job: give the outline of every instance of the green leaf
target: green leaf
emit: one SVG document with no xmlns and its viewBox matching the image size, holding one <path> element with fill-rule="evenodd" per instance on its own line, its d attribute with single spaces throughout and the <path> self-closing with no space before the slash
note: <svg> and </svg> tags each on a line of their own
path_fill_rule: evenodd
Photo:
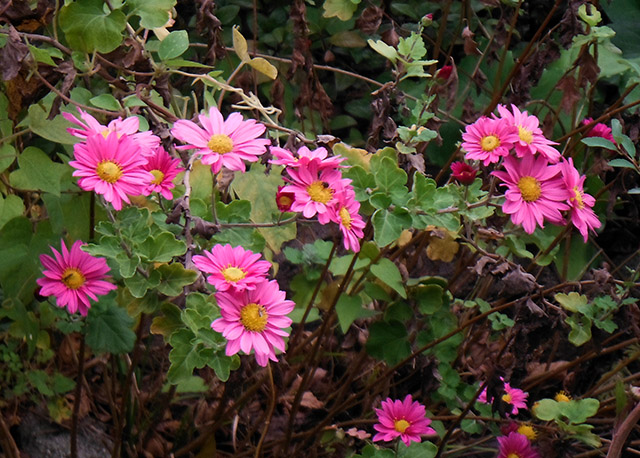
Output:
<svg viewBox="0 0 640 458">
<path fill-rule="evenodd" d="M 392 212 L 382 209 L 376 210 L 372 217 L 372 221 L 374 229 L 374 241 L 381 247 L 388 245 L 398 239 L 403 230 L 411 226 L 412 218 L 405 209 L 397 208 Z"/>
<path fill-rule="evenodd" d="M 324 11 L 323 13 L 323 17 L 328 18 L 332 17 L 336 17 L 343 21 L 350 20 L 357 8 L 357 6 L 360 2 L 360 0 L 326 0 L 323 6 Z"/>
<path fill-rule="evenodd" d="M 52 378 L 52 387 L 53 391 L 57 394 L 63 394 L 68 392 L 72 390 L 75 386 L 75 381 L 65 376 L 60 373 L 56 372 Z"/>
<path fill-rule="evenodd" d="M 0 195 L 0 229 L 9 221 L 14 218 L 22 215 L 24 211 L 24 205 L 22 200 L 19 196 L 13 195 L 9 195 L 5 198 Z"/>
<path fill-rule="evenodd" d="M 162 27 L 170 20 L 170 10 L 176 5 L 176 0 L 127 0 L 126 5 L 131 8 L 131 14 L 136 15 L 140 17 L 140 25 L 145 28 L 149 29 Z"/>
<path fill-rule="evenodd" d="M 586 316 L 579 314 L 574 314 L 566 319 L 565 322 L 572 328 L 568 336 L 569 341 L 576 346 L 580 346 L 589 341 L 592 337 L 591 330 L 592 320 Z"/>
<path fill-rule="evenodd" d="M 378 359 L 385 360 L 388 364 L 392 366 L 398 363 L 411 354 L 411 350 L 406 329 L 402 323 L 397 321 L 388 322 L 376 322 L 371 325 L 369 336 L 366 345 L 367 352 L 372 356 Z"/>
<path fill-rule="evenodd" d="M 425 441 L 427 442 L 411 442 L 409 448 L 403 443 L 399 445 L 398 450 L 398 458 L 434 458 L 438 451 L 438 447 L 431 442 Z"/>
<path fill-rule="evenodd" d="M 570 292 L 569 294 L 557 293 L 553 298 L 564 308 L 572 312 L 582 312 L 581 308 L 582 309 L 587 305 L 588 301 L 587 297 L 576 292 Z"/>
<path fill-rule="evenodd" d="M 97 96 L 90 99 L 90 103 L 94 106 L 100 108 L 116 112 L 120 111 L 122 109 L 119 102 L 117 100 L 113 95 L 105 93 Z"/>
<path fill-rule="evenodd" d="M 4 172 L 14 161 L 16 158 L 16 151 L 14 147 L 8 143 L 0 145 L 0 173 Z"/>
<path fill-rule="evenodd" d="M 176 263 L 161 265 L 157 270 L 161 275 L 161 280 L 157 290 L 170 297 L 177 296 L 182 293 L 184 286 L 191 284 L 197 279 L 198 273 L 192 270 L 185 269 L 183 265 L 177 262 Z"/>
<path fill-rule="evenodd" d="M 160 59 L 164 61 L 176 58 L 182 55 L 189 48 L 189 42 L 188 33 L 184 30 L 180 30 L 178 31 L 172 31 L 165 39 L 161 41 L 158 52 Z"/>
<path fill-rule="evenodd" d="M 155 270 L 150 273 L 149 278 L 145 278 L 145 277 L 137 271 L 132 277 L 123 279 L 126 287 L 128 288 L 132 296 L 136 298 L 140 298 L 144 297 L 148 289 L 156 287 L 159 283 L 160 279 L 160 274 Z"/>
<path fill-rule="evenodd" d="M 55 62 L 52 59 L 49 49 L 55 49 L 58 51 L 60 51 L 55 48 L 44 49 L 36 47 L 32 45 L 28 45 L 29 50 L 33 57 L 36 62 L 41 63 L 52 66 L 57 66 Z M 61 57 L 60 55 L 55 57 Z"/>
<path fill-rule="evenodd" d="M 123 251 L 121 251 L 116 255 L 115 259 L 119 266 L 119 270 L 120 274 L 123 278 L 127 278 L 132 277 L 135 273 L 137 268 L 140 263 L 140 259 L 138 255 L 134 254 L 130 257 Z"/>
<path fill-rule="evenodd" d="M 387 45 L 384 41 L 380 40 L 375 40 L 370 39 L 366 41 L 370 47 L 393 63 L 395 63 L 398 57 L 398 52 L 394 47 Z"/>
<path fill-rule="evenodd" d="M 407 181 L 407 176 L 406 172 L 398 167 L 396 162 L 390 158 L 386 157 L 373 156 L 371 160 L 371 170 L 374 176 L 376 182 L 380 190 L 390 193 L 396 192 L 400 189 L 404 188 Z"/>
<path fill-rule="evenodd" d="M 73 126 L 59 114 L 51 120 L 47 119 L 48 115 L 48 111 L 44 108 L 37 104 L 34 104 L 29 107 L 28 113 L 29 129 L 36 134 L 55 143 L 59 143 L 69 145 L 75 144 L 78 139 L 69 134 L 66 129 Z"/>
<path fill-rule="evenodd" d="M 614 167 L 636 169 L 636 167 L 633 163 L 626 159 L 618 158 L 619 159 L 614 159 L 608 162 L 608 166 Z"/>
<path fill-rule="evenodd" d="M 552 399 L 542 399 L 536 403 L 534 408 L 532 410 L 533 414 L 539 419 L 545 421 L 551 421 L 555 419 L 560 417 L 560 403 Z"/>
<path fill-rule="evenodd" d="M 560 403 L 560 409 L 563 415 L 566 416 L 570 423 L 578 424 L 583 423 L 590 417 L 594 416 L 598 412 L 600 404 L 598 400 L 593 398 L 587 398 L 579 400 L 574 400 L 564 403 Z"/>
<path fill-rule="evenodd" d="M 387 258 L 381 258 L 377 264 L 371 265 L 370 269 L 372 274 L 396 291 L 402 298 L 406 298 L 407 296 L 402 277 L 398 268 L 392 261 Z"/>
<path fill-rule="evenodd" d="M 411 60 L 417 60 L 421 58 L 426 55 L 426 49 L 423 41 L 421 35 L 413 31 L 410 36 L 406 38 L 400 38 L 398 45 L 398 53 L 403 56 L 407 57 Z"/>
<path fill-rule="evenodd" d="M 167 232 L 163 232 L 155 237 L 152 236 L 147 238 L 143 243 L 139 245 L 139 254 L 148 261 L 159 262 L 168 262 L 172 260 L 174 256 L 178 256 L 183 255 L 186 251 L 186 244 L 181 240 L 176 239 L 173 233 Z"/>
<path fill-rule="evenodd" d="M 59 23 L 71 48 L 89 53 L 95 52 L 108 53 L 117 48 L 122 43 L 122 33 L 126 26 L 126 18 L 123 12 L 118 9 L 106 13 L 103 0 L 78 0 L 61 8 L 59 15 Z"/>
<path fill-rule="evenodd" d="M 173 347 L 169 354 L 169 358 L 171 365 L 167 374 L 167 379 L 171 384 L 175 384 L 179 381 L 189 378 L 193 375 L 193 369 L 197 366 L 203 367 L 205 362 L 200 360 L 196 346 L 193 343 L 195 336 L 189 329 L 179 329 L 170 336 L 169 343 Z"/>
<path fill-rule="evenodd" d="M 581 140 L 582 143 L 590 147 L 599 147 L 615 151 L 616 147 L 614 143 L 607 139 L 600 137 L 586 137 Z"/>
<path fill-rule="evenodd" d="M 128 315 L 124 309 L 119 307 L 113 299 L 114 293 L 108 296 L 102 297 L 98 303 L 92 305 L 89 310 L 86 322 L 86 342 L 95 352 L 116 353 L 125 353 L 132 350 L 136 339 L 136 334 L 130 329 L 133 324 L 133 319 Z"/>
<path fill-rule="evenodd" d="M 357 296 L 353 296 L 341 295 L 336 305 L 336 311 L 340 327 L 342 332 L 346 333 L 353 322 L 354 321 L 359 318 L 372 316 L 377 312 L 365 309 L 362 306 L 362 299 Z"/>
<path fill-rule="evenodd" d="M 443 304 L 443 289 L 437 285 L 432 284 L 428 285 L 419 285 L 414 295 L 420 312 L 427 315 L 431 315 L 437 311 Z"/>
<path fill-rule="evenodd" d="M 49 385 L 49 378 L 46 372 L 39 370 L 35 370 L 27 372 L 27 377 L 29 381 L 42 395 L 47 396 L 53 396 L 54 392 Z"/>
<path fill-rule="evenodd" d="M 55 163 L 40 149 L 33 147 L 27 147 L 18 158 L 18 163 L 20 168 L 11 173 L 10 178 L 11 185 L 18 189 L 29 190 L 39 190 L 52 193 L 57 196 L 60 195 L 60 182 L 63 174 L 69 171 L 69 166 L 59 163 Z"/>
<path fill-rule="evenodd" d="M 239 367 L 239 363 L 240 359 L 236 354 L 231 357 L 224 355 L 217 355 L 211 360 L 206 364 L 213 369 L 217 376 L 220 381 L 225 382 L 227 381 L 230 375 L 230 371 Z"/>
</svg>

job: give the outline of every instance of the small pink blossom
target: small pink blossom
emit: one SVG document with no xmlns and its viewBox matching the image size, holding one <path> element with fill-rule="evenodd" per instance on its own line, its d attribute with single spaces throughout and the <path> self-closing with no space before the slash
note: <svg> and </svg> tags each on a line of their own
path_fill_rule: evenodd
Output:
<svg viewBox="0 0 640 458">
<path fill-rule="evenodd" d="M 413 442 L 421 442 L 421 435 L 431 435 L 435 434 L 435 430 L 429 426 L 431 420 L 426 417 L 426 411 L 425 406 L 416 401 L 413 401 L 411 395 L 407 395 L 403 401 L 388 398 L 382 402 L 382 409 L 375 409 L 379 423 L 375 424 L 374 429 L 379 432 L 374 436 L 373 441 L 391 441 L 398 437 L 408 446 Z"/>
<path fill-rule="evenodd" d="M 527 111 L 520 112 L 516 105 L 511 105 L 512 113 L 504 105 L 498 105 L 497 109 L 501 117 L 517 129 L 518 133 L 519 139 L 515 144 L 515 150 L 518 157 L 523 157 L 528 154 L 534 154 L 539 153 L 545 157 L 550 163 L 557 163 L 561 156 L 559 152 L 552 146 L 558 144 L 546 139 L 539 126 L 539 121 L 537 117 L 533 115 L 528 115 Z"/>
<path fill-rule="evenodd" d="M 354 193 L 350 186 L 343 190 L 336 195 L 336 202 L 328 208 L 327 215 L 329 220 L 338 224 L 343 235 L 343 244 L 345 249 L 349 249 L 355 252 L 359 252 L 360 248 L 360 239 L 364 237 L 363 230 L 367 224 L 365 222 L 359 214 L 360 204 L 355 198 Z M 321 219 L 319 214 L 318 220 L 322 223 Z"/>
<path fill-rule="evenodd" d="M 287 180 L 290 184 L 290 191 L 294 192 L 295 199 L 291 207 L 291 211 L 301 212 L 305 218 L 310 218 L 317 214 L 321 214 L 326 213 L 328 208 L 336 202 L 336 194 L 343 187 L 350 184 L 351 180 L 342 178 L 341 171 L 334 169 L 320 169 L 319 165 L 314 162 L 310 162 L 308 167 L 292 168 L 288 170 L 291 179 Z"/>
<path fill-rule="evenodd" d="M 94 257 L 81 250 L 82 242 L 77 240 L 72 246 L 71 250 L 68 250 L 63 240 L 61 240 L 61 254 L 51 246 L 55 259 L 48 255 L 41 255 L 40 260 L 45 269 L 43 273 L 44 277 L 35 280 L 41 286 L 40 295 L 45 296 L 55 295 L 57 307 L 66 307 L 71 314 L 78 312 L 85 317 L 91 305 L 89 298 L 98 301 L 98 295 L 104 295 L 118 287 L 107 281 L 110 277 L 105 274 L 110 271 L 105 259 Z"/>
<path fill-rule="evenodd" d="M 279 290 L 278 284 L 275 280 L 259 282 L 253 290 L 218 292 L 216 298 L 222 316 L 214 321 L 211 326 L 216 331 L 220 332 L 228 341 L 225 352 L 229 356 L 236 354 L 241 350 L 246 354 L 254 350 L 257 363 L 261 366 L 266 366 L 269 360 L 277 361 L 275 349 L 285 352 L 285 343 L 283 337 L 290 335 L 285 329 L 291 325 L 292 321 L 287 315 L 295 306 L 294 302 L 286 300 L 284 291 Z"/>
<path fill-rule="evenodd" d="M 97 194 L 103 195 L 106 201 L 111 203 L 116 210 L 120 210 L 122 206 L 122 201 L 130 203 L 128 196 L 135 196 L 143 194 L 145 188 L 155 177 L 144 169 L 147 159 L 138 153 L 138 147 L 130 137 L 126 136 L 119 137 L 116 132 L 111 132 L 105 137 L 100 134 L 89 135 L 84 142 L 74 144 L 74 160 L 68 163 L 76 169 L 72 175 L 80 177 L 77 184 L 84 190 L 92 190 Z"/>
<path fill-rule="evenodd" d="M 268 261 L 260 260 L 261 255 L 245 249 L 240 246 L 234 247 L 228 244 L 224 245 L 217 244 L 209 251 L 203 251 L 204 256 L 200 255 L 193 256 L 193 262 L 200 271 L 211 274 L 207 277 L 207 282 L 213 285 L 217 291 L 225 291 L 230 290 L 234 291 L 253 290 L 258 284 L 266 281 L 266 275 L 272 265 Z"/>
<path fill-rule="evenodd" d="M 280 147 L 271 147 L 270 152 L 277 159 L 269 161 L 273 164 L 296 168 L 301 167 L 309 167 L 310 163 L 314 163 L 319 169 L 334 168 L 338 168 L 345 167 L 340 164 L 347 159 L 338 155 L 332 156 L 328 156 L 328 152 L 323 146 L 312 150 L 305 146 L 301 146 L 295 153 Z"/>
<path fill-rule="evenodd" d="M 502 208 L 504 213 L 511 215 L 511 219 L 514 224 L 522 225 L 525 231 L 530 234 L 534 232 L 536 225 L 544 227 L 544 219 L 556 224 L 563 224 L 564 220 L 560 211 L 570 209 L 565 202 L 568 196 L 567 190 L 562 180 L 558 175 L 560 171 L 557 165 L 549 165 L 544 156 L 527 155 L 521 160 L 511 157 L 507 157 L 504 162 L 505 171 L 494 171 L 493 174 L 503 181 L 502 185 L 507 187 L 505 194 L 505 201 Z"/>
<path fill-rule="evenodd" d="M 85 140 L 90 136 L 97 134 L 101 134 L 105 137 L 114 132 L 121 136 L 129 136 L 139 148 L 140 154 L 145 156 L 151 155 L 156 148 L 160 145 L 160 138 L 155 135 L 150 131 L 138 132 L 139 128 L 139 120 L 135 115 L 124 119 L 120 117 L 112 121 L 106 126 L 102 125 L 92 116 L 86 112 L 78 108 L 82 121 L 70 113 L 64 112 L 61 115 L 68 121 L 79 126 L 81 128 L 67 128 L 68 132 L 74 136 Z"/>
<path fill-rule="evenodd" d="M 153 176 L 153 180 L 147 183 L 147 186 L 143 193 L 145 195 L 149 195 L 153 192 L 160 193 L 166 199 L 172 199 L 173 195 L 171 189 L 175 188 L 174 180 L 178 173 L 185 169 L 179 166 L 181 160 L 171 157 L 160 145 L 151 156 L 147 157 L 147 163 L 143 168 Z"/>
<path fill-rule="evenodd" d="M 539 458 L 539 454 L 531 445 L 527 437 L 516 432 L 511 432 L 506 436 L 498 437 L 499 451 L 497 458 Z"/>
<path fill-rule="evenodd" d="M 288 186 L 279 186 L 277 190 L 276 197 L 276 202 L 278 209 L 282 212 L 287 212 L 291 209 L 291 205 L 292 205 L 295 198 L 295 193 L 288 189 Z"/>
<path fill-rule="evenodd" d="M 265 126 L 252 119 L 244 120 L 241 114 L 236 112 L 230 114 L 226 120 L 216 107 L 211 107 L 208 116 L 201 113 L 198 117 L 202 127 L 189 120 L 177 120 L 171 130 L 172 136 L 188 144 L 176 147 L 178 149 L 196 149 L 196 154 L 202 156 L 202 164 L 211 165 L 213 173 L 218 173 L 223 166 L 232 171 L 246 171 L 245 161 L 256 162 L 259 156 L 263 154 L 270 143 L 269 139 L 259 138 L 266 130 Z"/>
<path fill-rule="evenodd" d="M 486 117 L 481 117 L 474 123 L 467 126 L 465 131 L 462 135 L 463 142 L 461 147 L 467 151 L 465 159 L 470 160 L 481 160 L 485 166 L 489 164 L 498 162 L 502 157 L 506 157 L 519 139 L 518 132 L 516 128 L 507 121 L 500 119 L 493 119 Z"/>
<path fill-rule="evenodd" d="M 596 123 L 595 125 L 584 133 L 584 137 L 600 137 L 608 140 L 615 144 L 616 143 L 612 134 L 612 129 L 606 125 L 602 123 Z M 582 125 L 587 125 L 593 122 L 593 118 L 586 118 L 582 121 Z"/>
<path fill-rule="evenodd" d="M 452 177 L 460 183 L 464 185 L 469 185 L 473 183 L 477 174 L 477 170 L 468 164 L 461 161 L 451 163 Z"/>
<path fill-rule="evenodd" d="M 503 377 L 499 377 L 503 384 L 504 393 L 501 398 L 502 401 L 512 406 L 511 415 L 517 415 L 520 409 L 527 409 L 527 403 L 528 393 L 525 392 L 517 388 L 512 388 L 508 382 L 505 382 Z M 483 403 L 488 403 L 486 387 L 479 396 L 477 400 Z"/>
<path fill-rule="evenodd" d="M 569 194 L 568 202 L 571 207 L 571 221 L 583 237 L 585 244 L 587 241 L 589 232 L 595 233 L 595 229 L 600 227 L 601 223 L 592 208 L 595 203 L 594 197 L 589 194 L 584 192 L 584 184 L 586 176 L 580 174 L 574 166 L 572 158 L 568 158 L 559 164 L 564 182 Z"/>
</svg>

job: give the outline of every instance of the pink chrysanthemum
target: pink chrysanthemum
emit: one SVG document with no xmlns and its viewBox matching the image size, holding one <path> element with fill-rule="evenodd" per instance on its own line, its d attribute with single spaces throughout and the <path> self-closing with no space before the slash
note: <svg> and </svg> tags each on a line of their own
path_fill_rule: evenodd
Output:
<svg viewBox="0 0 640 458">
<path fill-rule="evenodd" d="M 130 137 L 139 148 L 140 154 L 145 156 L 153 154 L 153 152 L 160 144 L 160 138 L 155 135 L 150 131 L 138 132 L 139 128 L 139 119 L 134 116 L 123 119 L 120 117 L 112 121 L 106 126 L 99 123 L 95 118 L 84 111 L 78 108 L 82 121 L 70 113 L 62 112 L 63 117 L 70 122 L 81 127 L 79 128 L 67 128 L 69 133 L 79 138 L 83 139 L 96 134 L 101 134 L 106 137 L 112 132 L 116 132 L 120 136 L 125 135 Z"/>
<path fill-rule="evenodd" d="M 537 117 L 533 115 L 528 115 L 527 111 L 520 112 L 516 105 L 511 105 L 512 113 L 504 105 L 498 105 L 498 111 L 501 117 L 517 129 L 518 133 L 519 139 L 515 144 L 515 150 L 518 157 L 522 157 L 528 154 L 534 154 L 539 153 L 544 156 L 550 163 L 557 163 L 561 156 L 559 152 L 551 146 L 558 144 L 545 138 L 539 126 L 539 121 Z"/>
<path fill-rule="evenodd" d="M 276 197 L 276 201 L 278 208 L 281 212 L 287 212 L 291 209 L 291 205 L 292 205 L 295 198 L 295 194 L 290 190 L 288 186 L 279 186 L 277 190 Z"/>
<path fill-rule="evenodd" d="M 81 177 L 78 181 L 78 185 L 85 190 L 92 190 L 98 194 L 103 195 L 106 201 L 110 202 L 116 210 L 121 210 L 123 201 L 130 203 L 128 196 L 140 195 L 144 192 L 146 185 L 155 178 L 143 168 L 148 160 L 138 153 L 138 148 L 128 136 L 119 137 L 117 133 L 111 131 L 106 138 L 102 135 L 90 135 L 84 142 L 74 145 L 74 152 L 75 160 L 68 163 L 77 170 L 73 172 L 73 176 Z"/>
<path fill-rule="evenodd" d="M 171 190 L 176 186 L 173 181 L 179 172 L 185 170 L 179 166 L 180 160 L 176 158 L 172 158 L 161 145 L 154 151 L 153 155 L 147 157 L 147 164 L 143 167 L 154 177 L 151 181 L 147 183 L 147 186 L 143 193 L 145 195 L 149 195 L 153 192 L 158 192 L 166 199 L 172 199 L 173 195 Z"/>
<path fill-rule="evenodd" d="M 295 199 L 291 207 L 291 211 L 301 212 L 305 218 L 310 218 L 317 214 L 322 214 L 327 212 L 327 208 L 336 202 L 336 195 L 340 189 L 350 184 L 351 180 L 343 178 L 341 172 L 335 169 L 320 169 L 318 165 L 314 162 L 310 162 L 308 167 L 292 168 L 288 170 L 290 177 L 290 191 L 294 192 Z"/>
<path fill-rule="evenodd" d="M 41 287 L 40 294 L 44 296 L 55 295 L 57 307 L 66 307 L 71 315 L 77 311 L 85 317 L 91 305 L 89 299 L 98 300 L 98 295 L 104 295 L 118 287 L 106 280 L 111 277 L 104 275 L 110 271 L 105 259 L 94 257 L 81 250 L 82 242 L 77 240 L 72 246 L 71 250 L 68 250 L 63 240 L 61 240 L 61 254 L 51 246 L 55 259 L 48 255 L 41 255 L 40 260 L 45 269 L 43 273 L 44 277 L 36 280 Z"/>
<path fill-rule="evenodd" d="M 465 131 L 462 135 L 463 142 L 461 146 L 467 151 L 465 158 L 469 160 L 481 160 L 485 166 L 489 164 L 498 162 L 500 158 L 508 155 L 510 150 L 519 139 L 518 132 L 516 128 L 507 121 L 500 119 L 491 119 L 487 117 L 481 117 L 474 123 L 467 126 Z"/>
<path fill-rule="evenodd" d="M 593 127 L 584 133 L 584 137 L 600 137 L 608 140 L 615 144 L 615 140 L 612 134 L 612 129 L 606 125 L 602 123 L 596 123 Z M 593 122 L 593 118 L 586 118 L 582 121 L 582 125 L 587 125 Z"/>
<path fill-rule="evenodd" d="M 256 162 L 259 156 L 263 154 L 270 143 L 269 139 L 259 138 L 266 130 L 265 126 L 252 119 L 244 120 L 240 113 L 234 112 L 225 120 L 219 110 L 215 107 L 211 107 L 208 115 L 200 114 L 198 118 L 203 128 L 188 120 L 177 120 L 170 132 L 174 137 L 188 144 L 176 148 L 181 149 L 197 149 L 196 154 L 202 155 L 202 164 L 211 165 L 213 173 L 218 173 L 222 166 L 233 171 L 245 171 L 246 167 L 243 161 Z"/>
<path fill-rule="evenodd" d="M 504 381 L 504 378 L 500 377 L 500 379 L 503 383 L 504 394 L 501 396 L 502 401 L 512 406 L 511 414 L 517 415 L 520 409 L 527 409 L 526 401 L 527 403 L 528 393 L 516 388 L 512 388 L 509 383 Z M 486 387 L 478 397 L 478 402 L 488 403 L 487 396 Z"/>
<path fill-rule="evenodd" d="M 313 162 L 320 169 L 345 167 L 340 164 L 347 159 L 338 155 L 329 157 L 326 149 L 322 146 L 311 151 L 307 146 L 302 146 L 295 153 L 280 147 L 271 147 L 270 152 L 277 159 L 269 161 L 273 164 L 282 165 L 289 167 L 307 167 Z"/>
<path fill-rule="evenodd" d="M 477 170 L 468 164 L 461 161 L 456 161 L 451 164 L 452 177 L 462 184 L 469 185 L 473 183 L 477 174 Z"/>
<path fill-rule="evenodd" d="M 527 437 L 516 432 L 512 432 L 507 436 L 498 437 L 499 451 L 497 458 L 539 458 L 539 454 L 537 452 L 531 445 Z"/>
<path fill-rule="evenodd" d="M 211 325 L 214 330 L 220 332 L 228 341 L 225 352 L 229 356 L 237 353 L 241 350 L 246 354 L 254 350 L 257 363 L 263 367 L 268 364 L 268 360 L 277 361 L 275 349 L 285 352 L 284 338 L 290 334 L 283 329 L 290 326 L 292 321 L 287 315 L 295 306 L 294 302 L 286 300 L 284 291 L 279 290 L 278 283 L 274 280 L 258 283 L 254 290 L 220 292 L 215 295 L 220 309 L 222 317 L 215 320 Z"/>
<path fill-rule="evenodd" d="M 375 424 L 374 429 L 379 432 L 374 436 L 373 441 L 391 441 L 398 437 L 408 446 L 412 441 L 417 442 L 421 442 L 421 435 L 430 434 L 435 434 L 435 430 L 429 426 L 431 420 L 426 417 L 426 410 L 424 406 L 417 401 L 413 401 L 411 395 L 407 395 L 403 401 L 388 398 L 382 402 L 382 409 L 375 409 L 379 423 Z"/>
<path fill-rule="evenodd" d="M 570 158 L 559 164 L 564 182 L 570 196 L 568 202 L 571 207 L 571 220 L 574 225 L 579 231 L 583 237 L 585 243 L 587 242 L 589 230 L 595 234 L 595 229 L 600 227 L 601 223 L 592 209 L 595 203 L 594 197 L 584 192 L 584 184 L 586 176 L 580 174 L 573 164 L 573 160 Z"/>
<path fill-rule="evenodd" d="M 261 255 L 244 249 L 240 246 L 222 245 L 217 244 L 210 251 L 203 251 L 204 256 L 200 255 L 193 256 L 193 262 L 200 271 L 212 274 L 207 277 L 207 281 L 215 287 L 217 291 L 226 291 L 230 289 L 233 291 L 254 290 L 257 284 L 266 281 L 266 275 L 271 266 L 268 261 L 260 260 Z"/>
<path fill-rule="evenodd" d="M 363 229 L 367 225 L 359 214 L 360 204 L 355 198 L 355 195 L 350 186 L 336 195 L 336 201 L 333 205 L 329 207 L 326 214 L 330 220 L 338 224 L 343 235 L 343 242 L 345 249 L 350 249 L 354 252 L 359 252 L 360 248 L 360 240 L 363 236 Z"/>
<path fill-rule="evenodd" d="M 513 157 L 507 157 L 504 162 L 505 171 L 495 171 L 491 173 L 498 177 L 508 189 L 505 193 L 505 202 L 502 208 L 505 213 L 511 215 L 511 219 L 514 224 L 521 224 L 526 232 L 530 234 L 534 232 L 536 224 L 543 228 L 545 219 L 556 224 L 563 224 L 563 219 L 560 211 L 570 208 L 565 202 L 568 196 L 567 190 L 562 180 L 558 175 L 561 170 L 555 165 L 549 165 L 544 156 L 527 155 L 523 159 L 519 160 Z"/>
</svg>

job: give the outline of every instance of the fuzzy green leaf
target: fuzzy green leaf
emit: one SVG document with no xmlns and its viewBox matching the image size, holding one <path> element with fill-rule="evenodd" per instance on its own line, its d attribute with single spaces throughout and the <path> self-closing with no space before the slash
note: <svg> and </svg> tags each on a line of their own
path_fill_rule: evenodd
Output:
<svg viewBox="0 0 640 458">
<path fill-rule="evenodd" d="M 105 12 L 105 3 L 101 0 L 78 0 L 61 8 L 59 16 L 59 23 L 71 48 L 88 53 L 96 51 L 103 53 L 109 53 L 118 47 L 122 41 L 122 33 L 126 26 L 126 18 L 123 12 L 117 9 L 110 12 Z"/>
</svg>

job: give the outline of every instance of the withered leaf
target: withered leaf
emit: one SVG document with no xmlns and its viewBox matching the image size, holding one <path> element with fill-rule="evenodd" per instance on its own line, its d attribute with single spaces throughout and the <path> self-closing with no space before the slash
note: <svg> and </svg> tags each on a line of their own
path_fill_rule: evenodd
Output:
<svg viewBox="0 0 640 458">
<path fill-rule="evenodd" d="M 356 22 L 356 26 L 364 33 L 370 35 L 376 33 L 382 22 L 383 13 L 382 9 L 376 6 L 370 6 L 364 9 L 360 17 Z"/>
<path fill-rule="evenodd" d="M 580 91 L 578 90 L 575 78 L 571 74 L 567 74 L 557 83 L 556 88 L 562 92 L 561 107 L 566 113 L 570 113 L 572 110 L 574 105 L 580 100 L 581 96 Z"/>
<path fill-rule="evenodd" d="M 10 25 L 8 37 L 5 46 L 0 49 L 0 65 L 2 68 L 2 76 L 5 81 L 11 80 L 17 76 L 24 60 L 29 54 L 28 48 L 22 41 L 18 32 L 14 27 Z"/>
<path fill-rule="evenodd" d="M 467 25 L 463 30 L 462 35 L 464 42 L 463 48 L 466 55 L 479 55 L 481 54 L 477 47 L 477 43 L 473 40 L 474 34 Z"/>
</svg>

